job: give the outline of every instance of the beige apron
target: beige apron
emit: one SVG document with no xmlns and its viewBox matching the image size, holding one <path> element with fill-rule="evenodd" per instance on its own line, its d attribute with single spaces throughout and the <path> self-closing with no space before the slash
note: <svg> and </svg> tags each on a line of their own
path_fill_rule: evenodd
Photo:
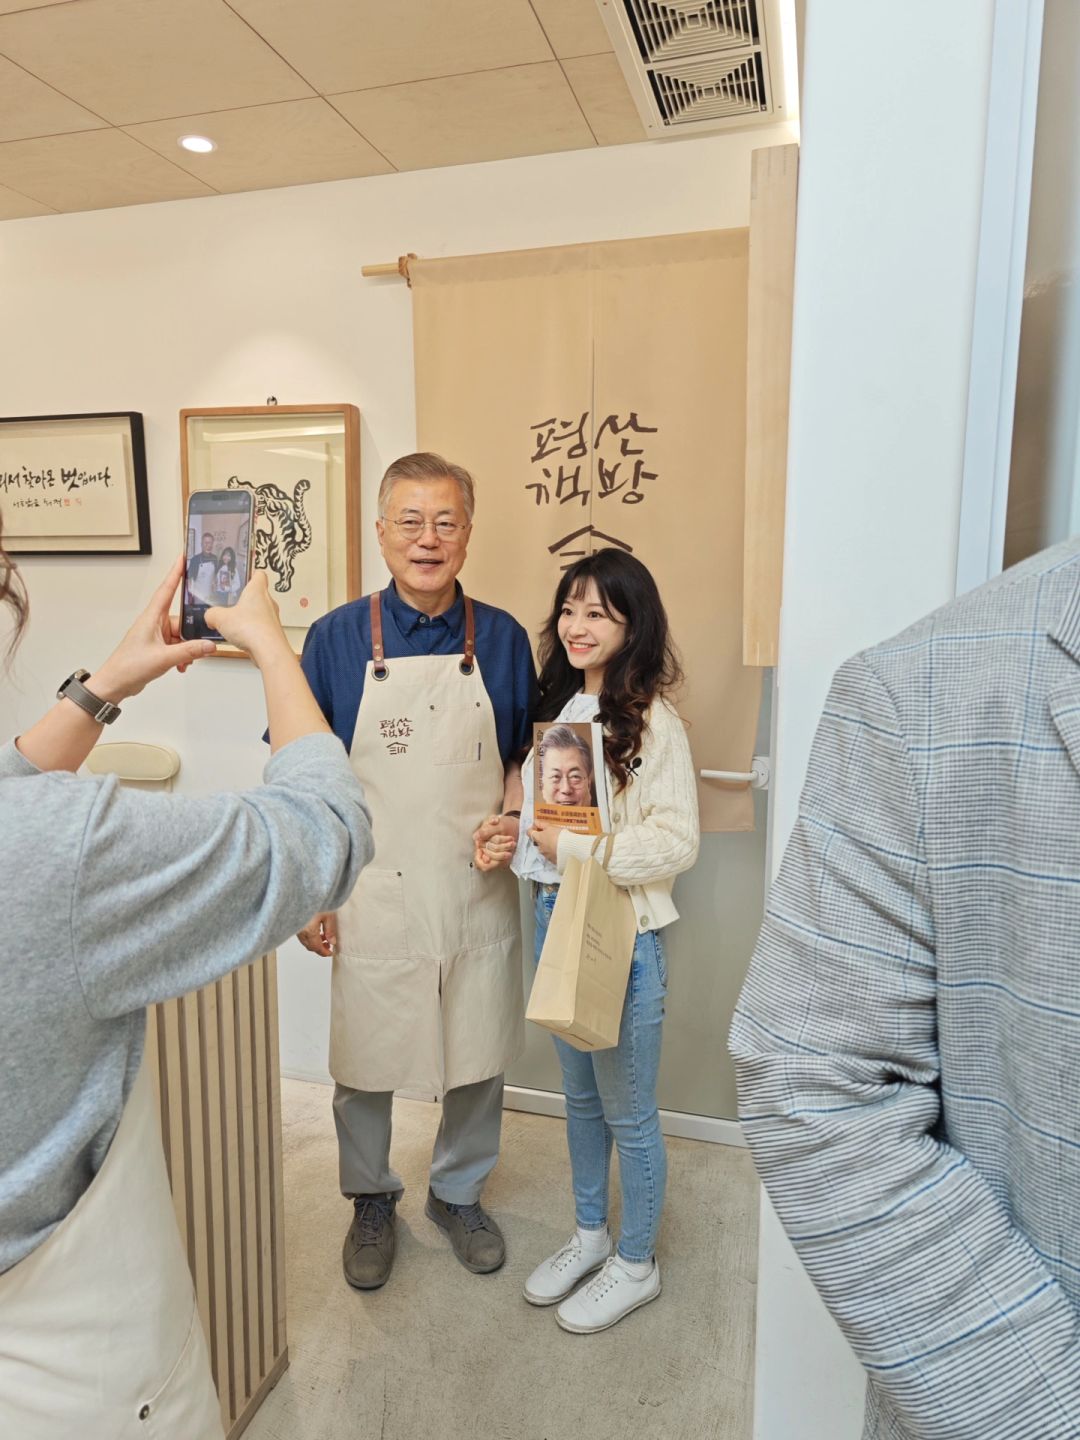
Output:
<svg viewBox="0 0 1080 1440">
<path fill-rule="evenodd" d="M 330 1069 L 338 1083 L 363 1091 L 414 1090 L 436 1094 L 498 1075 L 520 1054 L 525 1043 L 517 882 L 507 869 L 485 874 L 474 869 L 471 834 L 484 817 L 501 810 L 504 780 L 493 711 L 474 652 L 475 636 L 472 603 L 466 598 L 466 654 L 384 659 L 379 594 L 371 596 L 373 650 L 354 732 L 350 758 L 372 812 L 375 855 L 338 917 L 338 940 L 333 964 Z"/>
<path fill-rule="evenodd" d="M 223 1430 L 190 1276 L 180 1239 L 170 1194 L 150 1077 L 143 1065 L 101 1169 L 76 1205 L 45 1242 L 0 1278 L 0 1436 L 18 1440 L 221 1440 Z"/>
</svg>

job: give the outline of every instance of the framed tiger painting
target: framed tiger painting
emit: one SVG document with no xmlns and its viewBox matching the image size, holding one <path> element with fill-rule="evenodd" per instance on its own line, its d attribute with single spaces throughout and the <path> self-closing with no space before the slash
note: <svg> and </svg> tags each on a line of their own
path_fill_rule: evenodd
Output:
<svg viewBox="0 0 1080 1440">
<path fill-rule="evenodd" d="M 254 495 L 253 566 L 266 570 L 271 595 L 278 604 L 284 629 L 295 651 L 300 654 L 309 626 L 330 610 L 361 595 L 360 550 L 360 469 L 359 410 L 353 405 L 268 405 L 259 407 L 227 407 L 180 411 L 183 508 L 192 490 L 245 489 Z M 245 652 L 221 643 L 217 655 L 241 658 Z M 187 550 L 201 545 L 205 536 L 186 535 Z"/>
</svg>

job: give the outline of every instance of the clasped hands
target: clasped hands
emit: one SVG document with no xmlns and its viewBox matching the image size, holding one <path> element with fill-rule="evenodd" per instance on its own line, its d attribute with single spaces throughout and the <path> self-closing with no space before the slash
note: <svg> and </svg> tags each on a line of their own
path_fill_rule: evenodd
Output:
<svg viewBox="0 0 1080 1440">
<path fill-rule="evenodd" d="M 517 846 L 519 827 L 518 817 L 493 815 L 486 818 L 473 833 L 474 861 L 477 870 L 486 873 L 509 867 Z M 325 957 L 333 955 L 337 940 L 337 923 L 335 914 L 319 914 L 299 933 L 298 940 L 312 953 Z M 537 823 L 528 832 L 539 850 L 552 864 L 556 863 L 559 828 Z"/>
<path fill-rule="evenodd" d="M 486 873 L 496 869 L 509 867 L 518 844 L 519 822 L 516 817 L 494 815 L 487 818 L 473 834 L 474 850 L 474 863 L 477 869 Z M 527 832 L 543 856 L 551 863 L 555 865 L 559 829 L 537 821 Z"/>
</svg>

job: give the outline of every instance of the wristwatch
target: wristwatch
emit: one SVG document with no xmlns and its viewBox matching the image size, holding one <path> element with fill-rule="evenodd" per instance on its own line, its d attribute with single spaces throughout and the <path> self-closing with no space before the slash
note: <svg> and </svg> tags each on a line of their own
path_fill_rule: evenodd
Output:
<svg viewBox="0 0 1080 1440">
<path fill-rule="evenodd" d="M 120 707 L 113 703 L 101 699 L 86 688 L 84 682 L 90 678 L 90 672 L 84 668 L 76 671 L 65 680 L 57 692 L 57 699 L 67 698 L 90 714 L 98 723 L 111 724 L 121 713 Z"/>
</svg>

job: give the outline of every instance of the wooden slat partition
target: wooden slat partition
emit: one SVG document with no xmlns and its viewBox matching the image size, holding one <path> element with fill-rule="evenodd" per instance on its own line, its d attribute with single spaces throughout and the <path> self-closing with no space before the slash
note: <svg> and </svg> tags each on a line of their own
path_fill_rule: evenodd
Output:
<svg viewBox="0 0 1080 1440">
<path fill-rule="evenodd" d="M 281 1125 L 278 1062 L 276 958 L 272 953 L 203 990 L 149 1009 L 147 1057 L 159 1096 L 163 1142 L 180 1233 L 185 1241 L 228 1440 L 239 1436 L 288 1363 L 284 1305 L 285 1300 Z"/>
<path fill-rule="evenodd" d="M 744 587 L 743 662 L 749 666 L 773 666 L 777 663 L 784 537 L 798 158 L 798 145 L 766 147 L 752 152 L 749 242 L 746 465 L 746 501 L 744 531 Z"/>
</svg>

